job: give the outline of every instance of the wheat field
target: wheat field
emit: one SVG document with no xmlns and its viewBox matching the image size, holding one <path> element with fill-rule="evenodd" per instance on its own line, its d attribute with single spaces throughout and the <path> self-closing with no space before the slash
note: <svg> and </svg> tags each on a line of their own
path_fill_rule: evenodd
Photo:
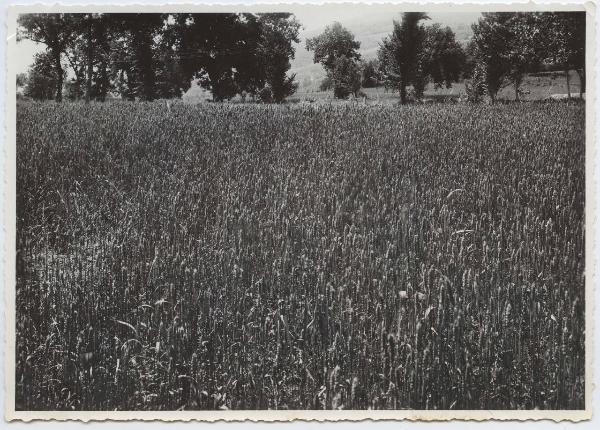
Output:
<svg viewBox="0 0 600 430">
<path fill-rule="evenodd" d="M 559 102 L 490 105 L 364 106 L 359 104 L 262 106 L 258 105 L 154 103 L 68 104 L 20 102 L 17 107 L 16 406 L 22 410 L 348 409 L 580 409 L 584 407 L 584 250 L 584 105 Z"/>
</svg>

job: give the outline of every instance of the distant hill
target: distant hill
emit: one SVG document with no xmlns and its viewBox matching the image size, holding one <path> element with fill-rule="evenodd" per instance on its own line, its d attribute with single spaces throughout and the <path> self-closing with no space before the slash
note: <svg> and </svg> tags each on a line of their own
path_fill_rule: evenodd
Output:
<svg viewBox="0 0 600 430">
<path fill-rule="evenodd" d="M 361 43 L 360 51 L 364 59 L 372 59 L 376 57 L 379 44 L 383 38 L 390 34 L 393 29 L 393 20 L 400 20 L 400 13 L 393 13 L 393 11 L 376 9 L 366 11 L 362 9 L 353 9 L 334 18 L 330 16 L 315 19 L 313 14 L 305 17 L 300 13 L 295 14 L 304 27 L 300 34 L 300 42 L 296 47 L 296 56 L 292 63 L 291 72 L 297 74 L 296 78 L 300 85 L 299 92 L 316 91 L 325 76 L 325 72 L 320 64 L 314 64 L 312 60 L 312 53 L 305 49 L 306 39 L 320 34 L 326 26 L 337 20 L 345 27 L 349 29 Z M 472 35 L 471 25 L 477 21 L 481 13 L 430 13 L 431 20 L 425 24 L 438 23 L 444 26 L 449 26 L 455 33 L 458 41 L 466 44 Z"/>
</svg>

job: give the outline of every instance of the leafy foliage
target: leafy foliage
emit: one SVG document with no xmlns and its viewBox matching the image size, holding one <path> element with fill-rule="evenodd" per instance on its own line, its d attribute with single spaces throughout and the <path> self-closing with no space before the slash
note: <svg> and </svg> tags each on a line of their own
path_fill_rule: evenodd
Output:
<svg viewBox="0 0 600 430">
<path fill-rule="evenodd" d="M 544 54 L 546 60 L 564 67 L 567 72 L 572 69 L 576 70 L 582 83 L 580 87 L 580 96 L 585 90 L 585 48 L 586 26 L 586 16 L 585 12 L 557 12 L 540 14 L 538 19 L 545 35 L 545 50 Z"/>
<path fill-rule="evenodd" d="M 359 65 L 356 61 L 345 56 L 340 56 L 335 59 L 332 70 L 329 73 L 334 92 L 334 96 L 339 99 L 344 99 L 352 94 L 356 96 L 361 87 L 361 71 Z"/>
<path fill-rule="evenodd" d="M 281 102 L 297 90 L 295 75 L 289 73 L 301 24 L 290 13 L 230 13 L 118 14 L 89 13 L 77 14 L 20 14 L 18 37 L 45 44 L 53 63 L 55 100 L 61 101 L 64 91 L 69 99 L 104 100 L 112 94 L 128 100 L 148 100 L 180 97 L 195 81 L 211 92 L 215 101 L 223 101 L 239 95 L 269 102 Z M 409 101 L 409 90 L 420 99 L 426 85 L 432 81 L 436 87 L 449 86 L 463 76 L 469 78 L 477 65 L 482 85 L 493 100 L 502 87 L 513 84 L 517 100 L 524 75 L 549 65 L 565 69 L 568 85 L 569 69 L 579 73 L 581 97 L 585 89 L 585 13 L 573 12 L 539 13 L 487 13 L 473 26 L 474 36 L 465 53 L 451 30 L 437 25 L 423 26 L 428 14 L 421 12 L 406 12 L 399 23 L 395 22 L 393 33 L 382 41 L 376 62 L 360 63 L 360 42 L 338 22 L 328 26 L 322 34 L 307 40 L 306 48 L 313 51 L 313 61 L 322 64 L 328 75 L 326 84 L 338 82 L 340 86 L 334 93 L 344 98 L 355 90 L 356 67 L 361 69 L 361 84 L 367 86 L 383 84 L 400 92 L 401 102 Z M 342 69 L 351 74 L 341 77 Z"/>
<path fill-rule="evenodd" d="M 111 14 L 111 19 L 114 31 L 118 32 L 119 36 L 116 41 L 118 48 L 125 55 L 120 60 L 121 68 L 116 68 L 120 76 L 126 78 L 126 84 L 121 86 L 127 88 L 126 93 L 127 98 L 137 98 L 141 100 L 150 101 L 156 98 L 156 78 L 155 63 L 154 40 L 162 26 L 164 17 L 160 14 L 154 13 L 123 13 L 119 14 Z"/>
<path fill-rule="evenodd" d="M 382 41 L 378 54 L 385 85 L 400 91 L 401 102 L 405 104 L 408 99 L 407 85 L 412 85 L 416 99 L 421 99 L 427 83 L 431 81 L 438 87 L 444 86 L 449 88 L 453 82 L 458 82 L 463 70 L 465 61 L 465 55 L 461 46 L 455 39 L 453 31 L 448 27 L 442 28 L 437 24 L 426 27 L 419 22 L 430 18 L 425 13 L 409 12 L 403 14 L 402 23 L 394 22 L 394 32 Z"/>
<path fill-rule="evenodd" d="M 72 14 L 73 26 L 73 36 L 71 41 L 67 46 L 64 55 L 75 76 L 67 84 L 67 98 L 74 100 L 84 97 L 88 101 L 92 98 L 103 102 L 112 88 L 109 74 L 110 46 L 113 34 L 113 24 L 108 14 L 86 13 L 84 14 Z"/>
<path fill-rule="evenodd" d="M 298 84 L 294 82 L 295 75 L 286 76 L 291 66 L 290 61 L 295 55 L 295 49 L 292 43 L 299 43 L 298 33 L 301 26 L 292 13 L 266 13 L 258 15 L 261 33 L 257 49 L 261 67 L 264 71 L 264 78 L 270 94 L 270 99 L 278 104 L 297 90 Z"/>
<path fill-rule="evenodd" d="M 61 62 L 63 54 L 76 35 L 75 31 L 77 22 L 74 14 L 23 14 L 19 15 L 18 20 L 19 29 L 18 36 L 19 39 L 26 38 L 36 42 L 45 44 L 47 46 L 49 58 L 52 58 L 55 76 L 54 80 L 55 100 L 61 102 L 64 77 L 65 73 Z"/>
<path fill-rule="evenodd" d="M 357 52 L 360 47 L 360 42 L 356 41 L 353 34 L 338 22 L 334 22 L 331 26 L 327 26 L 321 35 L 306 40 L 306 49 L 314 52 L 312 60 L 316 63 L 321 63 L 326 70 L 331 70 L 335 65 L 337 59 L 343 56 L 351 60 L 360 60 L 360 54 Z"/>
<path fill-rule="evenodd" d="M 469 102 L 477 103 L 481 101 L 487 92 L 486 81 L 486 70 L 482 63 L 476 63 L 471 73 L 470 79 L 465 79 L 465 89 L 467 94 L 467 98 Z"/>
<path fill-rule="evenodd" d="M 226 100 L 238 94 L 255 94 L 267 84 L 271 101 L 281 102 L 297 88 L 293 76 L 287 76 L 294 53 L 293 43 L 298 41 L 299 24 L 290 13 L 261 14 L 207 13 L 193 14 L 117 13 L 113 14 L 24 14 L 19 18 L 20 36 L 46 44 L 55 64 L 55 72 L 57 76 L 56 100 L 62 99 L 63 83 L 57 78 L 64 75 L 62 61 L 66 59 L 74 75 L 66 87 L 70 99 L 82 98 L 104 100 L 111 91 L 128 100 L 147 100 L 178 97 L 191 86 L 193 79 L 212 92 L 214 101 Z"/>
<path fill-rule="evenodd" d="M 353 34 L 342 26 L 340 23 L 337 22 L 327 27 L 321 35 L 306 40 L 306 48 L 310 51 L 314 51 L 313 62 L 322 64 L 326 71 L 328 80 L 326 84 L 331 83 L 336 98 L 346 98 L 351 94 L 355 93 L 360 89 L 361 79 L 361 74 L 360 67 L 358 62 L 361 58 L 358 50 L 360 47 L 360 42 L 356 41 Z"/>
<path fill-rule="evenodd" d="M 333 89 L 333 82 L 331 77 L 327 75 L 326 75 L 321 82 L 319 86 L 320 91 L 328 91 Z"/>
<path fill-rule="evenodd" d="M 511 12 L 499 12 L 495 13 L 484 13 L 478 24 L 473 25 L 473 55 L 482 66 L 485 73 L 486 86 L 490 97 L 493 101 L 497 93 L 507 81 L 515 86 L 515 98 L 519 99 L 519 87 L 522 81 L 524 74 L 538 70 L 543 61 L 552 57 L 556 60 L 567 61 L 558 47 L 563 42 L 556 42 L 564 39 L 564 34 L 557 30 L 557 16 L 551 13 Z M 578 42 L 584 51 L 585 45 L 580 39 Z"/>
<path fill-rule="evenodd" d="M 434 83 L 436 88 L 445 87 L 450 88 L 453 83 L 459 81 L 464 68 L 465 58 L 465 54 L 461 45 L 456 41 L 454 32 L 448 27 L 442 28 L 437 24 L 425 28 L 425 39 L 423 49 L 419 59 L 422 64 L 422 72 L 426 79 L 430 80 Z"/>
<path fill-rule="evenodd" d="M 361 85 L 365 88 L 372 88 L 380 86 L 382 80 L 380 72 L 380 65 L 378 59 L 374 59 L 364 62 L 362 65 L 362 80 Z"/>
<path fill-rule="evenodd" d="M 24 88 L 23 95 L 38 100 L 52 100 L 56 95 L 56 89 L 59 84 L 57 78 L 55 64 L 54 60 L 48 52 L 43 52 L 35 54 L 34 61 L 26 76 L 21 78 L 21 83 Z M 64 80 L 64 71 L 62 77 Z"/>
<path fill-rule="evenodd" d="M 182 69 L 186 77 L 186 91 L 193 79 L 198 79 L 201 86 L 211 91 L 215 101 L 222 101 L 230 98 L 242 91 L 254 93 L 264 85 L 259 59 L 256 55 L 260 32 L 257 18 L 250 14 L 212 13 L 191 13 L 189 14 L 176 14 L 168 31 L 174 52 L 180 58 Z"/>
<path fill-rule="evenodd" d="M 378 56 L 385 81 L 386 86 L 397 89 L 400 93 L 401 103 L 407 103 L 407 86 L 411 84 L 423 87 L 424 77 L 423 64 L 418 60 L 423 51 L 426 35 L 426 29 L 420 22 L 429 18 L 427 14 L 422 12 L 407 12 L 402 15 L 403 19 L 401 23 L 394 21 L 394 29 L 391 35 L 383 39 L 378 52 Z"/>
</svg>

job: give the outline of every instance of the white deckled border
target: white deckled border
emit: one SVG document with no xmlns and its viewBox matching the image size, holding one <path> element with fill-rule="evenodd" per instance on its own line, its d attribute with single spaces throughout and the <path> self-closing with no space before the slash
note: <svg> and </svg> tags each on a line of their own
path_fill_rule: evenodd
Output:
<svg viewBox="0 0 600 430">
<path fill-rule="evenodd" d="M 590 161 L 590 155 L 597 151 L 596 144 L 596 6 L 594 2 L 530 3 L 513 3 L 477 4 L 361 2 L 308 3 L 294 2 L 274 4 L 183 4 L 149 5 L 140 0 L 138 5 L 55 5 L 44 4 L 9 7 L 7 17 L 6 58 L 6 92 L 5 97 L 6 143 L 5 186 L 2 198 L 6 218 L 4 248 L 6 258 L 3 263 L 5 286 L 5 419 L 9 421 L 18 420 L 27 422 L 36 420 L 79 421 L 133 420 L 146 421 L 240 421 L 265 422 L 301 420 L 316 421 L 407 420 L 411 421 L 486 420 L 542 420 L 579 422 L 592 418 L 592 403 L 593 377 L 592 370 L 594 298 L 593 283 L 600 275 L 594 256 L 593 239 L 598 236 L 595 218 L 599 193 L 593 180 L 594 168 Z M 16 96 L 15 67 L 11 59 L 18 55 L 16 43 L 16 20 L 19 13 L 50 12 L 163 12 L 241 12 L 317 10 L 368 6 L 390 7 L 393 12 L 417 10 L 461 12 L 490 11 L 587 11 L 586 38 L 586 72 L 587 76 L 586 121 L 586 176 L 585 217 L 586 221 L 585 268 L 586 361 L 585 378 L 585 410 L 455 410 L 437 411 L 403 410 L 353 410 L 331 411 L 320 410 L 208 411 L 15 411 L 15 306 L 16 192 Z"/>
</svg>

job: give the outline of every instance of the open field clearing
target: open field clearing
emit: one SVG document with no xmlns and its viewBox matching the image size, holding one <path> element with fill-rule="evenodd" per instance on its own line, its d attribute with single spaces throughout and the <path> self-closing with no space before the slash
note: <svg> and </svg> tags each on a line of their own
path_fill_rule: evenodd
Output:
<svg viewBox="0 0 600 430">
<path fill-rule="evenodd" d="M 584 407 L 584 129 L 584 105 L 560 102 L 490 105 L 366 106 L 358 104 L 310 105 L 157 104 L 94 104 L 19 103 L 17 107 L 17 169 L 16 402 L 20 410 L 251 409 L 386 409 L 579 409 Z"/>
</svg>

